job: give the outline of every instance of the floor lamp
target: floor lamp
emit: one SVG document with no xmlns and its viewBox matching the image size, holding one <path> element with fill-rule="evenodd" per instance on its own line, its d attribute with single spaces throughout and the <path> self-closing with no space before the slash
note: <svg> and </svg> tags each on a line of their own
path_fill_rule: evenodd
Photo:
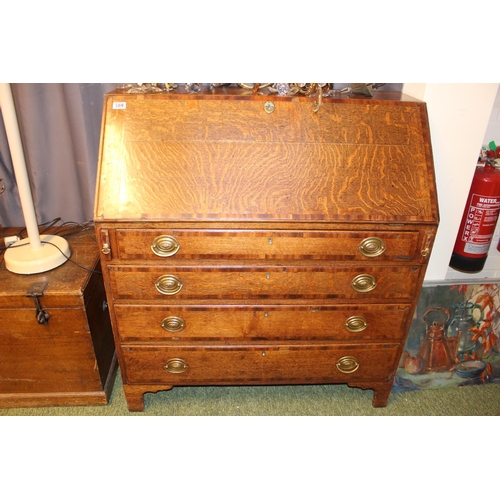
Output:
<svg viewBox="0 0 500 500">
<path fill-rule="evenodd" d="M 12 244 L 4 253 L 4 259 L 6 267 L 9 271 L 19 274 L 33 274 L 45 272 L 55 268 L 63 264 L 70 258 L 71 252 L 69 245 L 65 239 L 56 235 L 40 235 L 37 222 L 20 134 L 11 87 L 9 83 L 0 83 L 0 104 L 10 150 L 24 218 L 28 237 Z"/>
</svg>

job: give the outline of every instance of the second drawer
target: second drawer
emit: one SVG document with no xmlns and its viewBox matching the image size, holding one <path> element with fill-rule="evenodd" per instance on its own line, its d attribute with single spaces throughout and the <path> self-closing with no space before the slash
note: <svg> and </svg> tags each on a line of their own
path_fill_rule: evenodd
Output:
<svg viewBox="0 0 500 500">
<path fill-rule="evenodd" d="M 273 298 L 288 299 L 309 298 L 386 300 L 391 299 L 412 301 L 420 276 L 420 267 L 406 266 L 379 266 L 361 267 L 335 266 L 315 267 L 304 265 L 276 266 L 229 265 L 177 266 L 173 267 L 119 266 L 109 266 L 112 291 L 115 300 L 137 300 L 152 299 L 174 301 L 186 299 L 222 299 Z"/>
</svg>

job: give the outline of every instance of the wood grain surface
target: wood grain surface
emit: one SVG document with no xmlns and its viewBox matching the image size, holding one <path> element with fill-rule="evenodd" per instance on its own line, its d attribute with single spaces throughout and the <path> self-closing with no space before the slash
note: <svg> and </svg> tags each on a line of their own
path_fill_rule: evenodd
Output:
<svg viewBox="0 0 500 500">
<path fill-rule="evenodd" d="M 137 219 L 162 220 L 276 220 L 377 221 L 398 220 L 422 222 L 435 221 L 437 216 L 428 131 L 424 127 L 426 112 L 424 103 L 377 102 L 360 106 L 326 102 L 317 114 L 311 111 L 309 100 L 277 102 L 274 113 L 266 114 L 261 100 L 221 100 L 202 95 L 198 100 L 159 99 L 144 99 L 137 96 L 109 96 L 106 103 L 105 124 L 107 131 L 102 143 L 98 193 L 95 216 L 99 220 Z M 112 109 L 116 98 L 127 105 L 125 109 Z"/>
</svg>

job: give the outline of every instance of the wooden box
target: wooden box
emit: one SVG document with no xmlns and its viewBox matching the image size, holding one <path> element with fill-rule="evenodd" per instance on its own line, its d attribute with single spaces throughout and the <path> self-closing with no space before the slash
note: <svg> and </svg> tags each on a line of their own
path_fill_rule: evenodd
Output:
<svg viewBox="0 0 500 500">
<path fill-rule="evenodd" d="M 72 251 L 71 260 L 58 268 L 44 273 L 29 275 L 14 274 L 6 270 L 3 260 L 0 273 L 0 407 L 72 406 L 77 405 L 104 405 L 108 403 L 116 372 L 117 365 L 112 331 L 95 240 L 87 233 L 80 233 L 66 237 Z M 41 294 L 38 298 L 40 309 L 49 315 L 46 323 L 38 322 L 36 302 L 32 294 Z M 17 232 L 12 229 L 0 229 L 0 238 Z"/>
</svg>

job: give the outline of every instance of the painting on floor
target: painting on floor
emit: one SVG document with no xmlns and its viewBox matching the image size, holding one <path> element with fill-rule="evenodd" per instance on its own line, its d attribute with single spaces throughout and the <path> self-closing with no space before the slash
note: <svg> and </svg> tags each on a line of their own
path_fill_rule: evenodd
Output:
<svg viewBox="0 0 500 500">
<path fill-rule="evenodd" d="M 500 383 L 500 355 L 499 351 L 500 321 L 500 284 L 465 284 L 461 285 L 431 286 L 423 287 L 395 378 L 393 391 L 432 389 L 448 386 L 457 386 L 496 383 Z"/>
</svg>

